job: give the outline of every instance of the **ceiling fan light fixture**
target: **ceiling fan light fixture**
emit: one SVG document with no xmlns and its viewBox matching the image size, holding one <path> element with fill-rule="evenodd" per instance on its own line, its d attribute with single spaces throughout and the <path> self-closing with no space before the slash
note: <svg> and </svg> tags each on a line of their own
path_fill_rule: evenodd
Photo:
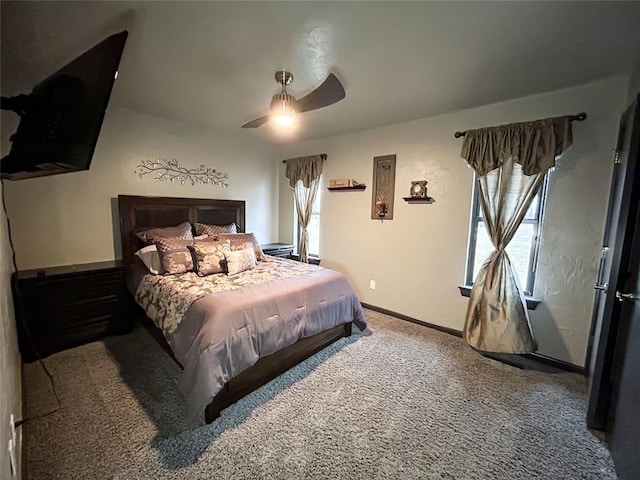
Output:
<svg viewBox="0 0 640 480">
<path fill-rule="evenodd" d="M 283 92 L 273 96 L 270 107 L 271 113 L 271 117 L 278 125 L 288 126 L 292 125 L 294 121 L 295 110 L 293 106 L 295 103 L 295 97 L 285 92 Z"/>
<path fill-rule="evenodd" d="M 275 122 L 279 125 L 284 126 L 290 126 L 294 123 L 294 119 L 293 114 L 279 114 L 273 117 L 273 118 Z"/>
<path fill-rule="evenodd" d="M 343 85 L 333 73 L 330 73 L 324 81 L 315 89 L 298 100 L 291 95 L 287 93 L 286 88 L 293 80 L 293 75 L 289 72 L 283 70 L 276 72 L 275 79 L 282 87 L 282 92 L 273 96 L 271 101 L 269 113 L 244 124 L 241 128 L 257 128 L 269 121 L 273 120 L 280 125 L 291 126 L 294 122 L 294 114 L 302 113 L 326 107 L 335 103 L 345 98 L 345 93 Z M 294 129 L 288 129 L 290 132 Z"/>
</svg>

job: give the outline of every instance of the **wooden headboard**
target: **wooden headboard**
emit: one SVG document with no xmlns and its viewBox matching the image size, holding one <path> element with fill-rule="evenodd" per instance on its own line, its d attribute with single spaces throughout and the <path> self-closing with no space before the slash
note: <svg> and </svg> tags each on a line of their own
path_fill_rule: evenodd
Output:
<svg viewBox="0 0 640 480">
<path fill-rule="evenodd" d="M 187 198 L 157 197 L 118 195 L 118 202 L 123 262 L 130 265 L 135 259 L 135 252 L 144 245 L 134 234 L 139 231 L 148 228 L 173 226 L 186 221 L 193 223 L 197 222 L 218 225 L 225 225 L 231 223 L 236 223 L 239 232 L 245 232 L 245 201 L 209 199 Z"/>
</svg>

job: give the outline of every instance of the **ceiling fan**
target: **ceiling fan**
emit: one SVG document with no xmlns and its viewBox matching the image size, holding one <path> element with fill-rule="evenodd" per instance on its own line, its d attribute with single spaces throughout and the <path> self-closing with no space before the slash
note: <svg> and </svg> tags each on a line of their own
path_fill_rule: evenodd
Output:
<svg viewBox="0 0 640 480">
<path fill-rule="evenodd" d="M 335 103 L 343 99 L 346 95 L 343 86 L 336 76 L 332 73 L 314 90 L 305 96 L 298 100 L 286 91 L 286 87 L 292 83 L 293 79 L 293 75 L 289 72 L 283 70 L 275 72 L 275 81 L 282 85 L 281 92 L 273 96 L 271 101 L 270 108 L 271 113 L 251 121 L 243 125 L 242 128 L 256 128 L 271 120 L 273 120 L 282 125 L 291 125 L 293 122 L 293 115 L 296 113 L 301 113 L 322 108 Z"/>
</svg>

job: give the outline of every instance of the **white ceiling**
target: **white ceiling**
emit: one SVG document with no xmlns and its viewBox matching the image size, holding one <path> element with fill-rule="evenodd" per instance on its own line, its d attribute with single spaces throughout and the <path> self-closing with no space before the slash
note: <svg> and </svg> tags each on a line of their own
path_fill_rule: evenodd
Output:
<svg viewBox="0 0 640 480">
<path fill-rule="evenodd" d="M 109 34 L 127 28 L 130 34 L 111 102 L 128 108 L 206 128 L 258 137 L 271 143 L 324 137 L 459 110 L 584 83 L 612 75 L 629 74 L 640 60 L 640 2 L 59 2 L 1 2 L 1 57 L 2 95 L 12 95 L 30 87 Z M 272 74 L 284 66 L 295 75 L 290 91 L 299 98 L 317 86 L 331 70 L 345 85 L 346 99 L 332 106 L 299 116 L 296 130 L 286 135 L 267 125 L 255 130 L 240 130 L 241 124 L 267 113 L 270 97 L 279 90 Z"/>
</svg>

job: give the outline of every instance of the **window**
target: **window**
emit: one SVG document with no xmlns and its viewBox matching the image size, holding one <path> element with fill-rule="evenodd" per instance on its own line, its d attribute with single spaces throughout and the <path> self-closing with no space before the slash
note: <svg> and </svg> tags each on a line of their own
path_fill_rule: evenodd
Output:
<svg viewBox="0 0 640 480">
<path fill-rule="evenodd" d="M 539 241 L 547 189 L 547 177 L 533 201 L 522 223 L 506 249 L 512 264 L 519 277 L 520 283 L 526 296 L 532 296 L 533 292 L 539 247 Z M 474 188 L 469 245 L 467 260 L 466 285 L 472 285 L 475 278 L 482 264 L 494 249 L 486 231 L 479 202 L 478 182 L 474 182 Z"/>
<path fill-rule="evenodd" d="M 309 236 L 309 243 L 308 256 L 319 257 L 320 251 L 320 198 L 322 189 L 318 187 L 318 191 L 315 199 L 309 224 L 307 228 Z M 295 234 L 294 251 L 298 254 L 299 241 L 301 233 L 301 230 L 298 222 L 297 213 L 294 200 L 294 230 Z"/>
</svg>

